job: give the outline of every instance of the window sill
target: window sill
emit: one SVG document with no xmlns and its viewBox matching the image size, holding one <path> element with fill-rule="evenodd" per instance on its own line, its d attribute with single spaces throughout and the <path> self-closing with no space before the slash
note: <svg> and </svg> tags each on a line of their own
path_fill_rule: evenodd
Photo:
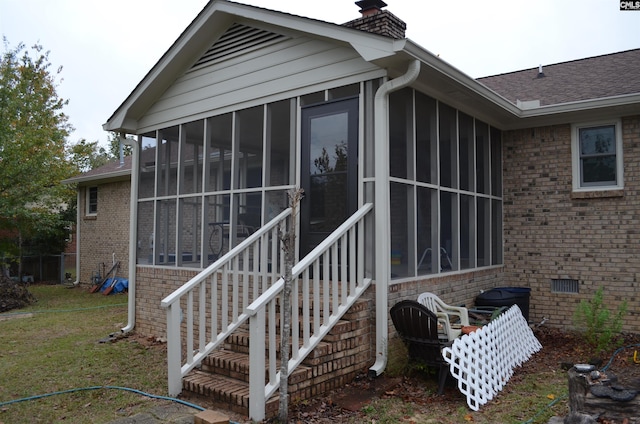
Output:
<svg viewBox="0 0 640 424">
<path fill-rule="evenodd" d="M 97 218 L 97 214 L 95 215 L 85 215 L 83 219 L 86 220 L 96 220 Z"/>
<path fill-rule="evenodd" d="M 624 189 L 611 189 L 607 190 L 585 191 L 575 191 L 571 193 L 571 199 L 594 199 L 609 198 L 624 197 Z"/>
</svg>

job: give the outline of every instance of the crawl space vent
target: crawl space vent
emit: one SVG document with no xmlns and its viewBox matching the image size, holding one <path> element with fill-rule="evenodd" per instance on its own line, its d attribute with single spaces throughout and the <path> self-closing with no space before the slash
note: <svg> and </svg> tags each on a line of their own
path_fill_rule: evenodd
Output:
<svg viewBox="0 0 640 424">
<path fill-rule="evenodd" d="M 579 284 L 578 280 L 570 279 L 551 279 L 551 293 L 579 293 Z"/>
</svg>

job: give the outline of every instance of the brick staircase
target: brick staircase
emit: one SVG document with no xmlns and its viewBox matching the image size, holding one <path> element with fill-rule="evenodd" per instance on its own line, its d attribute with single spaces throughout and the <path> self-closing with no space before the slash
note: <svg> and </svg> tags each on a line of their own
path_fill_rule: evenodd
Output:
<svg viewBox="0 0 640 424">
<path fill-rule="evenodd" d="M 321 342 L 289 376 L 290 405 L 328 392 L 344 386 L 353 380 L 359 373 L 364 372 L 371 366 L 375 358 L 375 330 L 372 316 L 373 302 L 368 299 L 361 299 L 354 304 Z M 213 352 L 204 360 L 200 369 L 195 369 L 183 379 L 183 395 L 199 398 L 214 406 L 248 416 L 249 412 L 249 334 L 247 328 L 243 328 L 227 338 L 223 348 Z M 265 409 L 267 418 L 277 415 L 279 406 L 278 392 L 267 401 Z"/>
</svg>

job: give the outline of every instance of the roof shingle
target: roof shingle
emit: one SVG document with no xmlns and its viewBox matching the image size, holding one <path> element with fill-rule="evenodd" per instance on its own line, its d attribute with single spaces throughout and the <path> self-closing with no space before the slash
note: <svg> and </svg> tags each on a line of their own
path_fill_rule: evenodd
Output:
<svg viewBox="0 0 640 424">
<path fill-rule="evenodd" d="M 535 68 L 480 78 L 476 80 L 515 104 L 519 101 L 532 101 L 539 100 L 542 106 L 631 94 L 640 93 L 640 48 L 621 52 L 604 55 L 544 66 L 542 70 L 544 74 L 539 76 L 539 69 Z"/>
</svg>

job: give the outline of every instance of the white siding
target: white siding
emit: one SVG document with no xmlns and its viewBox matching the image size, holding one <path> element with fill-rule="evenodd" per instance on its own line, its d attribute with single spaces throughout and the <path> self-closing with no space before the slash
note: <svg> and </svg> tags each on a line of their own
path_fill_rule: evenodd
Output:
<svg viewBox="0 0 640 424">
<path fill-rule="evenodd" d="M 188 72 L 178 79 L 158 100 L 139 121 L 141 129 L 145 130 L 188 121 L 211 115 L 231 106 L 243 107 L 243 102 L 247 105 L 263 102 L 270 97 L 284 98 L 296 91 L 308 87 L 307 92 L 317 91 L 317 85 L 335 81 L 345 80 L 352 76 L 358 80 L 370 78 L 372 74 L 382 75 L 384 71 L 359 57 L 357 53 L 349 47 L 307 38 L 291 39 L 251 53 Z"/>
</svg>

